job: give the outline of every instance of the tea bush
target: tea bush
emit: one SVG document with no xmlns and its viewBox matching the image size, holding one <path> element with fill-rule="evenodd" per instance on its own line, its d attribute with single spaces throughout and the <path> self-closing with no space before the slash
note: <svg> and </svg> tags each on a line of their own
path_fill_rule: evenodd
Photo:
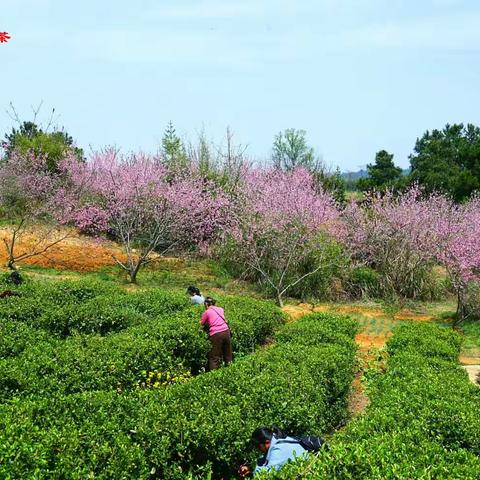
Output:
<svg viewBox="0 0 480 480">
<path fill-rule="evenodd" d="M 4 401 L 16 396 L 59 393 L 70 394 L 89 390 L 130 389 L 138 385 L 143 371 L 180 372 L 186 371 L 196 374 L 205 366 L 209 345 L 206 335 L 199 328 L 199 319 L 203 309 L 195 306 L 173 313 L 184 305 L 185 300 L 176 294 L 169 304 L 169 292 L 153 291 L 148 293 L 107 297 L 96 297 L 82 304 L 69 305 L 42 315 L 37 322 L 50 320 L 48 331 L 58 328 L 58 333 L 76 325 L 75 331 L 89 331 L 89 325 L 94 332 L 105 324 L 105 331 L 136 324 L 119 332 L 104 336 L 75 334 L 64 339 L 49 338 L 43 330 L 37 331 L 18 321 L 8 320 L 11 330 L 6 327 L 5 351 L 10 357 L 14 353 L 17 357 L 0 361 L 0 399 Z M 247 300 L 237 297 L 225 297 L 220 300 L 225 307 L 233 335 L 234 355 L 250 354 L 259 344 L 263 343 L 284 320 L 282 312 L 270 302 Z M 19 342 L 13 346 L 20 334 L 15 333 L 19 328 L 24 336 L 31 335 L 23 343 Z M 120 306 L 111 306 L 109 300 L 115 303 L 120 302 Z M 134 310 L 137 306 L 141 311 Z"/>
<path fill-rule="evenodd" d="M 129 294 L 117 287 L 104 282 L 88 280 L 62 281 L 48 284 L 32 282 L 22 293 L 22 297 L 12 297 L 0 302 L 0 320 L 5 319 L 21 321 L 38 328 L 42 328 L 60 337 L 66 337 L 75 332 L 105 334 L 112 331 L 117 331 L 142 322 L 148 316 L 153 317 L 180 311 L 188 305 L 186 296 L 177 292 L 158 290 Z"/>
<path fill-rule="evenodd" d="M 262 425 L 276 425 L 293 433 L 312 433 L 322 435 L 345 423 L 347 396 L 353 377 L 353 367 L 356 348 L 352 339 L 355 329 L 351 322 L 338 318 L 330 322 L 324 316 L 323 321 L 308 319 L 298 321 L 295 331 L 290 326 L 288 335 L 279 339 L 277 344 L 259 351 L 224 368 L 163 389 L 137 390 L 120 394 L 114 391 L 82 393 L 68 396 L 57 395 L 13 401 L 0 407 L 0 478 L 100 478 L 104 479 L 151 478 L 175 479 L 194 478 L 229 478 L 234 475 L 239 464 L 253 458 L 248 439 L 255 428 Z M 340 343 L 329 340 L 312 346 L 309 336 L 315 333 L 315 326 L 324 332 L 317 337 L 333 338 L 337 327 L 341 332 Z"/>
<path fill-rule="evenodd" d="M 23 323 L 12 320 L 2 319 L 0 322 L 0 359 L 3 359 L 20 355 L 24 350 L 37 343 L 47 341 L 50 337 L 47 332 L 33 328 Z"/>
<path fill-rule="evenodd" d="M 329 449 L 306 461 L 292 463 L 279 471 L 259 478 L 294 479 L 423 479 L 451 479 L 474 480 L 480 477 L 480 389 L 470 383 L 465 372 L 456 362 L 460 349 L 460 337 L 452 331 L 430 324 L 415 323 L 398 327 L 388 343 L 389 358 L 386 373 L 377 378 L 370 393 L 371 403 L 365 414 L 352 421 L 345 430 L 334 436 L 329 444 Z"/>
</svg>

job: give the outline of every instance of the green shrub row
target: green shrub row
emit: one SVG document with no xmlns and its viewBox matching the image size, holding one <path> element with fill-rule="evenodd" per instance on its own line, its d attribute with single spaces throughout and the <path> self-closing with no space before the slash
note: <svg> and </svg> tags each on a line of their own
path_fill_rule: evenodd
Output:
<svg viewBox="0 0 480 480">
<path fill-rule="evenodd" d="M 330 448 L 311 460 L 293 463 L 266 477 L 280 479 L 367 479 L 371 480 L 396 479 L 451 479 L 474 480 L 480 478 L 480 389 L 470 383 L 465 372 L 457 363 L 460 347 L 460 338 L 455 332 L 430 324 L 415 323 L 401 326 L 396 329 L 387 346 L 389 357 L 386 373 L 375 379 L 370 393 L 371 403 L 365 414 L 352 421 L 345 430 L 335 435 L 330 442 Z"/>
<path fill-rule="evenodd" d="M 154 317 L 179 311 L 188 306 L 188 300 L 184 294 L 156 289 L 132 294 L 128 294 L 119 288 L 107 283 L 88 280 L 63 281 L 47 284 L 32 282 L 21 290 L 22 297 L 11 297 L 0 302 L 0 320 L 12 320 L 24 322 L 33 327 L 43 329 L 59 337 L 66 337 L 75 332 L 107 334 L 112 331 L 117 331 L 142 322 L 148 317 Z"/>
<path fill-rule="evenodd" d="M 315 433 L 321 435 L 337 427 L 345 421 L 347 396 L 352 379 L 356 347 L 352 339 L 355 330 L 351 322 L 337 318 L 329 320 L 327 316 L 315 316 L 288 327 L 288 333 L 278 336 L 278 343 L 233 363 L 230 367 L 199 376 L 185 383 L 158 390 L 138 390 L 131 392 L 96 392 L 13 401 L 0 407 L 0 478 L 137 479 L 231 478 L 240 464 L 256 456 L 249 446 L 250 433 L 260 425 L 276 425 L 293 433 Z M 313 334 L 326 341 L 313 345 L 310 339 Z M 349 334 L 339 334 L 338 342 L 329 340 L 336 337 L 336 328 Z"/>
<path fill-rule="evenodd" d="M 122 331 L 103 336 L 78 334 L 61 339 L 46 336 L 44 330 L 35 330 L 20 322 L 13 320 L 4 320 L 5 339 L 0 341 L 0 353 L 4 353 L 0 361 L 0 400 L 5 401 L 16 396 L 51 394 L 55 393 L 70 394 L 87 390 L 130 389 L 136 387 L 146 375 L 142 372 L 157 371 L 176 375 L 185 371 L 196 374 L 204 367 L 210 345 L 205 334 L 200 328 L 199 321 L 203 308 L 194 305 L 180 312 L 159 316 L 167 304 L 164 291 L 126 296 L 123 300 L 125 305 L 136 306 L 140 299 L 147 297 L 151 301 L 138 304 L 143 322 Z M 225 308 L 233 334 L 234 355 L 250 354 L 256 346 L 263 343 L 284 320 L 282 312 L 271 303 L 234 297 L 220 299 Z M 98 297 L 86 303 L 96 302 L 100 298 L 108 305 L 106 297 Z M 70 306 L 81 311 L 84 305 Z"/>
</svg>

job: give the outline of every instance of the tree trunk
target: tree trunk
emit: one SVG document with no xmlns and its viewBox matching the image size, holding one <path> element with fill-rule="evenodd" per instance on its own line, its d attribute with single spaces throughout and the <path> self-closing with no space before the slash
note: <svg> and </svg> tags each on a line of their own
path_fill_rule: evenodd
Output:
<svg viewBox="0 0 480 480">
<path fill-rule="evenodd" d="M 462 286 L 458 288 L 457 293 L 457 308 L 456 315 L 454 323 L 454 328 L 459 326 L 465 319 L 466 318 L 465 305 L 465 294 L 464 287 Z"/>
<path fill-rule="evenodd" d="M 129 270 L 128 273 L 130 278 L 130 282 L 133 284 L 137 284 L 137 279 L 138 269 L 136 268 L 132 269 L 134 270 Z"/>
<path fill-rule="evenodd" d="M 279 292 L 277 292 L 276 297 L 277 304 L 281 309 L 284 306 L 282 296 L 283 295 Z"/>
</svg>

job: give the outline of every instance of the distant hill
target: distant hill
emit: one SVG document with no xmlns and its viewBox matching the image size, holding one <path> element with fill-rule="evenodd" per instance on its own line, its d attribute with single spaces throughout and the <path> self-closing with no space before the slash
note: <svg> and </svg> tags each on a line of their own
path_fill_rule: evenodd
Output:
<svg viewBox="0 0 480 480">
<path fill-rule="evenodd" d="M 344 172 L 340 175 L 348 181 L 355 181 L 361 178 L 367 177 L 368 175 L 368 171 L 363 169 L 353 172 Z M 402 170 L 402 174 L 405 176 L 410 174 L 410 168 L 408 168 Z"/>
<path fill-rule="evenodd" d="M 368 176 L 368 174 L 367 170 L 365 170 L 361 169 L 361 170 L 354 172 L 345 172 L 340 175 L 347 180 L 354 181 Z"/>
</svg>

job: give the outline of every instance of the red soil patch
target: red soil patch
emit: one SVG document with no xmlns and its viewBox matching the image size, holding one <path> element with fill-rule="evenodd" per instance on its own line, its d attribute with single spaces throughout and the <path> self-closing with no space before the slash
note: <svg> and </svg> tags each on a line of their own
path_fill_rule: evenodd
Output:
<svg viewBox="0 0 480 480">
<path fill-rule="evenodd" d="M 73 235 L 63 240 L 46 251 L 44 254 L 28 258 L 19 262 L 21 264 L 37 265 L 51 268 L 72 270 L 81 272 L 97 270 L 102 267 L 114 265 L 115 263 L 112 254 L 121 260 L 125 260 L 125 256 L 120 248 L 112 242 L 97 242 L 87 237 L 82 237 L 73 233 Z M 43 245 L 48 242 L 54 241 L 62 233 L 57 232 L 48 237 L 42 245 L 40 236 L 33 231 L 21 237 L 16 246 L 16 254 L 28 253 L 32 251 L 32 245 L 37 244 L 36 249 L 41 250 Z M 5 264 L 7 260 L 7 253 L 2 241 L 3 248 L 0 247 L 0 263 Z M 0 240 L 7 237 L 8 233 L 4 230 L 0 230 Z"/>
<path fill-rule="evenodd" d="M 389 336 L 385 334 L 378 334 L 360 333 L 355 336 L 355 340 L 362 350 L 368 350 L 372 348 L 382 348 L 385 344 Z"/>
<path fill-rule="evenodd" d="M 355 377 L 353 382 L 348 401 L 348 408 L 349 412 L 353 415 L 358 414 L 365 410 L 369 403 L 369 399 L 364 390 L 364 388 L 361 382 L 361 372 Z"/>
</svg>

